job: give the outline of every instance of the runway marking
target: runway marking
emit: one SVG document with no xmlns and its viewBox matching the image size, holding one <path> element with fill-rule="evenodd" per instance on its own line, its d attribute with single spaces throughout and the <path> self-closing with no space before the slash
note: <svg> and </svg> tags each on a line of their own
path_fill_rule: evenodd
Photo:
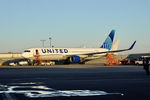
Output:
<svg viewBox="0 0 150 100">
<path fill-rule="evenodd" d="M 31 82 L 27 83 L 10 83 L 10 85 L 32 85 L 43 84 L 43 82 Z"/>
<path fill-rule="evenodd" d="M 8 93 L 4 92 L 2 96 L 3 100 L 17 100 L 13 95 L 13 99 L 12 96 Z M 1 85 L 0 83 L 0 89 L 4 91 L 6 91 L 5 85 Z"/>
<path fill-rule="evenodd" d="M 0 93 L 9 94 L 11 93 L 16 94 L 23 94 L 27 97 L 32 98 L 47 97 L 55 97 L 64 96 L 68 97 L 75 96 L 93 96 L 108 95 L 123 95 L 121 96 L 125 95 L 121 93 L 109 93 L 104 91 L 94 90 L 57 90 L 50 88 L 47 87 L 42 85 L 30 86 L 14 86 L 4 85 L 0 85 L 0 87 L 4 88 L 5 88 L 5 90 L 1 90 L 1 88 L 0 89 Z M 29 83 L 31 84 L 26 83 L 21 83 L 20 85 L 32 85 L 35 83 Z"/>
</svg>

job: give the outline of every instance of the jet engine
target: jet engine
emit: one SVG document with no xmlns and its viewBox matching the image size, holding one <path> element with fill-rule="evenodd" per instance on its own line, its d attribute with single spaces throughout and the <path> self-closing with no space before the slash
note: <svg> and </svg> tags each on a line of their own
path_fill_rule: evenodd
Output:
<svg viewBox="0 0 150 100">
<path fill-rule="evenodd" d="M 81 59 L 79 56 L 73 56 L 69 58 L 69 61 L 72 63 L 79 63 Z"/>
</svg>

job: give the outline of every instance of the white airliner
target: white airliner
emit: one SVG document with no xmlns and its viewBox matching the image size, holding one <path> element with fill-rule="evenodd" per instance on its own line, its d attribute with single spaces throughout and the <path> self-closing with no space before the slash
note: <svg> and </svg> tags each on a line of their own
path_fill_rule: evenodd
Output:
<svg viewBox="0 0 150 100">
<path fill-rule="evenodd" d="M 31 60 L 32 61 L 36 61 L 38 60 L 43 61 L 47 60 L 52 61 L 58 61 L 63 60 L 67 63 L 77 63 L 84 64 L 87 60 L 88 58 L 88 61 L 91 57 L 93 60 L 93 57 L 99 57 L 103 55 L 107 55 L 105 54 L 110 53 L 120 52 L 124 51 L 131 50 L 134 46 L 136 42 L 136 41 L 132 44 L 130 48 L 126 49 L 118 50 L 115 48 L 116 49 L 112 49 L 112 46 L 115 32 L 116 31 L 112 30 L 108 37 L 106 39 L 103 44 L 100 48 L 32 48 L 25 50 L 22 54 L 23 57 Z"/>
</svg>

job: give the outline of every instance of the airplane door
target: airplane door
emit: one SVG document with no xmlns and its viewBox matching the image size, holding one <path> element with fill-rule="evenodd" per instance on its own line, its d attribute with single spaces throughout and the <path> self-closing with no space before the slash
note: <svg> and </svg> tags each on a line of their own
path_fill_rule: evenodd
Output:
<svg viewBox="0 0 150 100">
<path fill-rule="evenodd" d="M 37 49 L 35 49 L 33 54 L 35 55 L 39 55 L 39 50 Z"/>
<path fill-rule="evenodd" d="M 35 53 L 36 51 L 36 55 L 40 54 L 38 53 L 40 52 L 36 49 Z"/>
</svg>

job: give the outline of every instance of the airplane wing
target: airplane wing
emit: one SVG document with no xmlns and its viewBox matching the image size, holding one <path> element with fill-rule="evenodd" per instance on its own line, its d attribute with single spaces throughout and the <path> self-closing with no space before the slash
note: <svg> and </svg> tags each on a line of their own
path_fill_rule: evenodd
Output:
<svg viewBox="0 0 150 100">
<path fill-rule="evenodd" d="M 91 56 L 95 54 L 99 54 L 108 53 L 112 53 L 121 52 L 125 51 L 132 50 L 136 42 L 135 40 L 134 42 L 131 46 L 130 48 L 126 49 L 116 50 L 112 50 L 101 52 L 96 52 L 86 53 L 76 54 L 79 55 L 86 55 Z M 67 55 L 70 56 L 72 55 Z M 75 55 L 75 54 L 74 53 L 74 55 Z"/>
<path fill-rule="evenodd" d="M 117 50 L 113 50 L 102 52 L 97 52 L 91 53 L 87 53 L 87 55 L 92 55 L 96 54 L 109 53 L 121 52 L 125 51 L 132 50 L 136 42 L 135 40 L 134 42 L 131 46 L 131 47 L 127 49 Z"/>
</svg>

